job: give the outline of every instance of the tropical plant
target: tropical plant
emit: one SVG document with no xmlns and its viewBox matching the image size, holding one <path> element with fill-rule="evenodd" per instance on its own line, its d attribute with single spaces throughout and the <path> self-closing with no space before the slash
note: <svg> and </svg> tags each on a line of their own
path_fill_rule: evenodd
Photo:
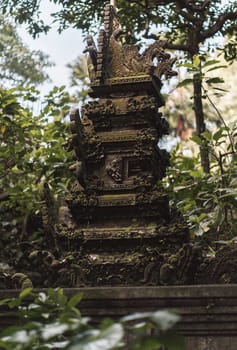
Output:
<svg viewBox="0 0 237 350">
<path fill-rule="evenodd" d="M 178 147 L 172 154 L 172 166 L 169 170 L 165 183 L 169 191 L 173 201 L 183 213 L 189 224 L 192 233 L 197 236 L 210 233 L 214 234 L 216 241 L 218 238 L 229 240 L 233 239 L 237 234 L 237 184 L 236 180 L 237 170 L 237 130 L 236 126 L 230 127 L 225 126 L 220 128 L 214 133 L 204 132 L 201 138 L 196 135 L 191 139 L 201 146 L 208 146 L 211 161 L 210 174 L 204 174 L 200 164 L 199 157 L 187 157 L 183 156 Z"/>
<path fill-rule="evenodd" d="M 8 90 L 0 88 L 0 174 L 0 229 L 3 234 L 4 231 L 10 240 L 11 232 L 17 233 L 19 229 L 23 236 L 26 234 L 27 220 L 30 214 L 37 214 L 41 207 L 41 200 L 40 193 L 43 181 L 46 181 L 53 189 L 54 195 L 65 193 L 70 177 L 69 165 L 71 161 L 71 156 L 64 147 L 69 138 L 68 123 L 65 122 L 64 117 L 68 112 L 70 99 L 68 94 L 64 92 L 64 87 L 59 88 L 54 88 L 45 98 L 44 105 L 39 115 L 34 116 L 29 108 L 23 107 L 25 100 L 30 101 L 34 101 L 38 99 L 38 92 L 31 88 L 27 89 L 15 88 Z"/>
</svg>

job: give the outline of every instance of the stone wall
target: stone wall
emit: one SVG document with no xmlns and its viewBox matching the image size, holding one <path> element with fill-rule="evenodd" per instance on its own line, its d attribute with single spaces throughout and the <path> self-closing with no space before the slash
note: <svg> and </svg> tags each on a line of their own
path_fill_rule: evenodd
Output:
<svg viewBox="0 0 237 350">
<path fill-rule="evenodd" d="M 89 316 L 96 322 L 106 317 L 119 318 L 130 313 L 150 311 L 154 311 L 162 309 L 174 310 L 181 315 L 181 320 L 175 327 L 176 332 L 184 335 L 186 343 L 186 350 L 237 350 L 237 285 L 214 285 L 200 286 L 150 287 L 117 287 L 85 288 L 65 289 L 65 293 L 69 296 L 79 292 L 83 292 L 84 297 L 80 305 L 80 309 L 83 316 Z M 3 309 L 0 314 L 0 327 L 11 323 L 11 315 Z M 11 291 L 0 291 L 0 299 L 17 295 L 17 291 L 9 290 Z"/>
</svg>

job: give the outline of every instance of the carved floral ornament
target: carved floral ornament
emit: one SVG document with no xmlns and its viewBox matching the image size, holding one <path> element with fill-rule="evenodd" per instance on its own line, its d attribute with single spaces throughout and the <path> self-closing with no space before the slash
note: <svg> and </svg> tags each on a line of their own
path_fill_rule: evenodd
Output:
<svg viewBox="0 0 237 350">
<path fill-rule="evenodd" d="M 115 1 L 110 0 L 110 5 L 106 5 L 105 12 L 104 30 L 103 28 L 99 34 L 98 43 L 97 47 L 91 35 L 87 36 L 87 48 L 83 51 L 88 53 L 88 71 L 92 83 L 104 84 L 107 79 L 141 76 L 154 76 L 160 79 L 163 75 L 168 78 L 178 74 L 171 69 L 177 58 L 171 58 L 170 54 L 166 53 L 164 49 L 166 42 L 161 40 L 156 41 L 141 53 L 138 46 L 134 45 L 123 45 L 120 40 L 121 37 L 124 33 L 120 25 L 117 15 Z"/>
</svg>

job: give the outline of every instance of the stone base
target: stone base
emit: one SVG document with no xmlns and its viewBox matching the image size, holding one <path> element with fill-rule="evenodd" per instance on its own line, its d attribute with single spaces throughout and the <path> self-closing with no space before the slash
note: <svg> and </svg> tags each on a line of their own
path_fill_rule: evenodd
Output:
<svg viewBox="0 0 237 350">
<path fill-rule="evenodd" d="M 65 280 L 65 273 L 61 277 L 59 269 L 57 281 L 53 286 L 87 287 L 108 286 L 133 286 L 193 283 L 192 277 L 194 274 L 193 264 L 197 265 L 197 261 L 196 256 L 188 243 L 188 231 L 187 227 L 183 222 L 175 223 L 164 223 L 159 225 L 154 222 L 150 222 L 147 226 L 136 225 L 134 221 L 130 220 L 130 224 L 124 225 L 121 218 L 121 223 L 113 226 L 109 222 L 99 226 L 95 224 L 79 226 L 70 230 L 58 225 L 58 233 L 57 240 L 59 244 L 60 250 L 65 252 L 65 258 L 70 257 L 71 265 L 67 264 L 67 269 L 69 273 L 73 278 Z M 177 262 L 176 267 L 171 266 L 168 259 L 174 261 L 179 260 L 182 265 L 182 269 Z M 35 286 L 41 287 L 41 285 L 36 284 L 32 281 Z M 182 249 L 181 257 L 178 255 Z"/>
</svg>

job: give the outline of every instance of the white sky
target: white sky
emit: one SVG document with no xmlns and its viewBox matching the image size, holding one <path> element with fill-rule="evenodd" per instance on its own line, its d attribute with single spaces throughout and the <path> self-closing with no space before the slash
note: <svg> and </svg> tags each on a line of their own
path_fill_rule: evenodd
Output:
<svg viewBox="0 0 237 350">
<path fill-rule="evenodd" d="M 33 50 L 41 50 L 46 53 L 50 55 L 50 59 L 55 63 L 54 67 L 48 69 L 48 73 L 53 83 L 44 84 L 41 89 L 43 93 L 47 92 L 55 85 L 59 86 L 64 85 L 69 86 L 69 71 L 66 67 L 66 64 L 71 62 L 76 59 L 77 56 L 81 55 L 85 45 L 83 42 L 82 36 L 80 30 L 71 28 L 64 31 L 60 34 L 57 31 L 57 25 L 53 25 L 53 29 L 51 29 L 46 35 L 42 33 L 38 39 L 34 39 L 28 34 L 26 30 L 23 26 L 18 30 L 19 34 L 24 42 L 26 44 Z M 52 21 L 49 14 L 55 11 L 56 6 L 47 0 L 42 0 L 42 5 L 41 9 L 42 13 L 42 18 L 48 22 Z"/>
</svg>

